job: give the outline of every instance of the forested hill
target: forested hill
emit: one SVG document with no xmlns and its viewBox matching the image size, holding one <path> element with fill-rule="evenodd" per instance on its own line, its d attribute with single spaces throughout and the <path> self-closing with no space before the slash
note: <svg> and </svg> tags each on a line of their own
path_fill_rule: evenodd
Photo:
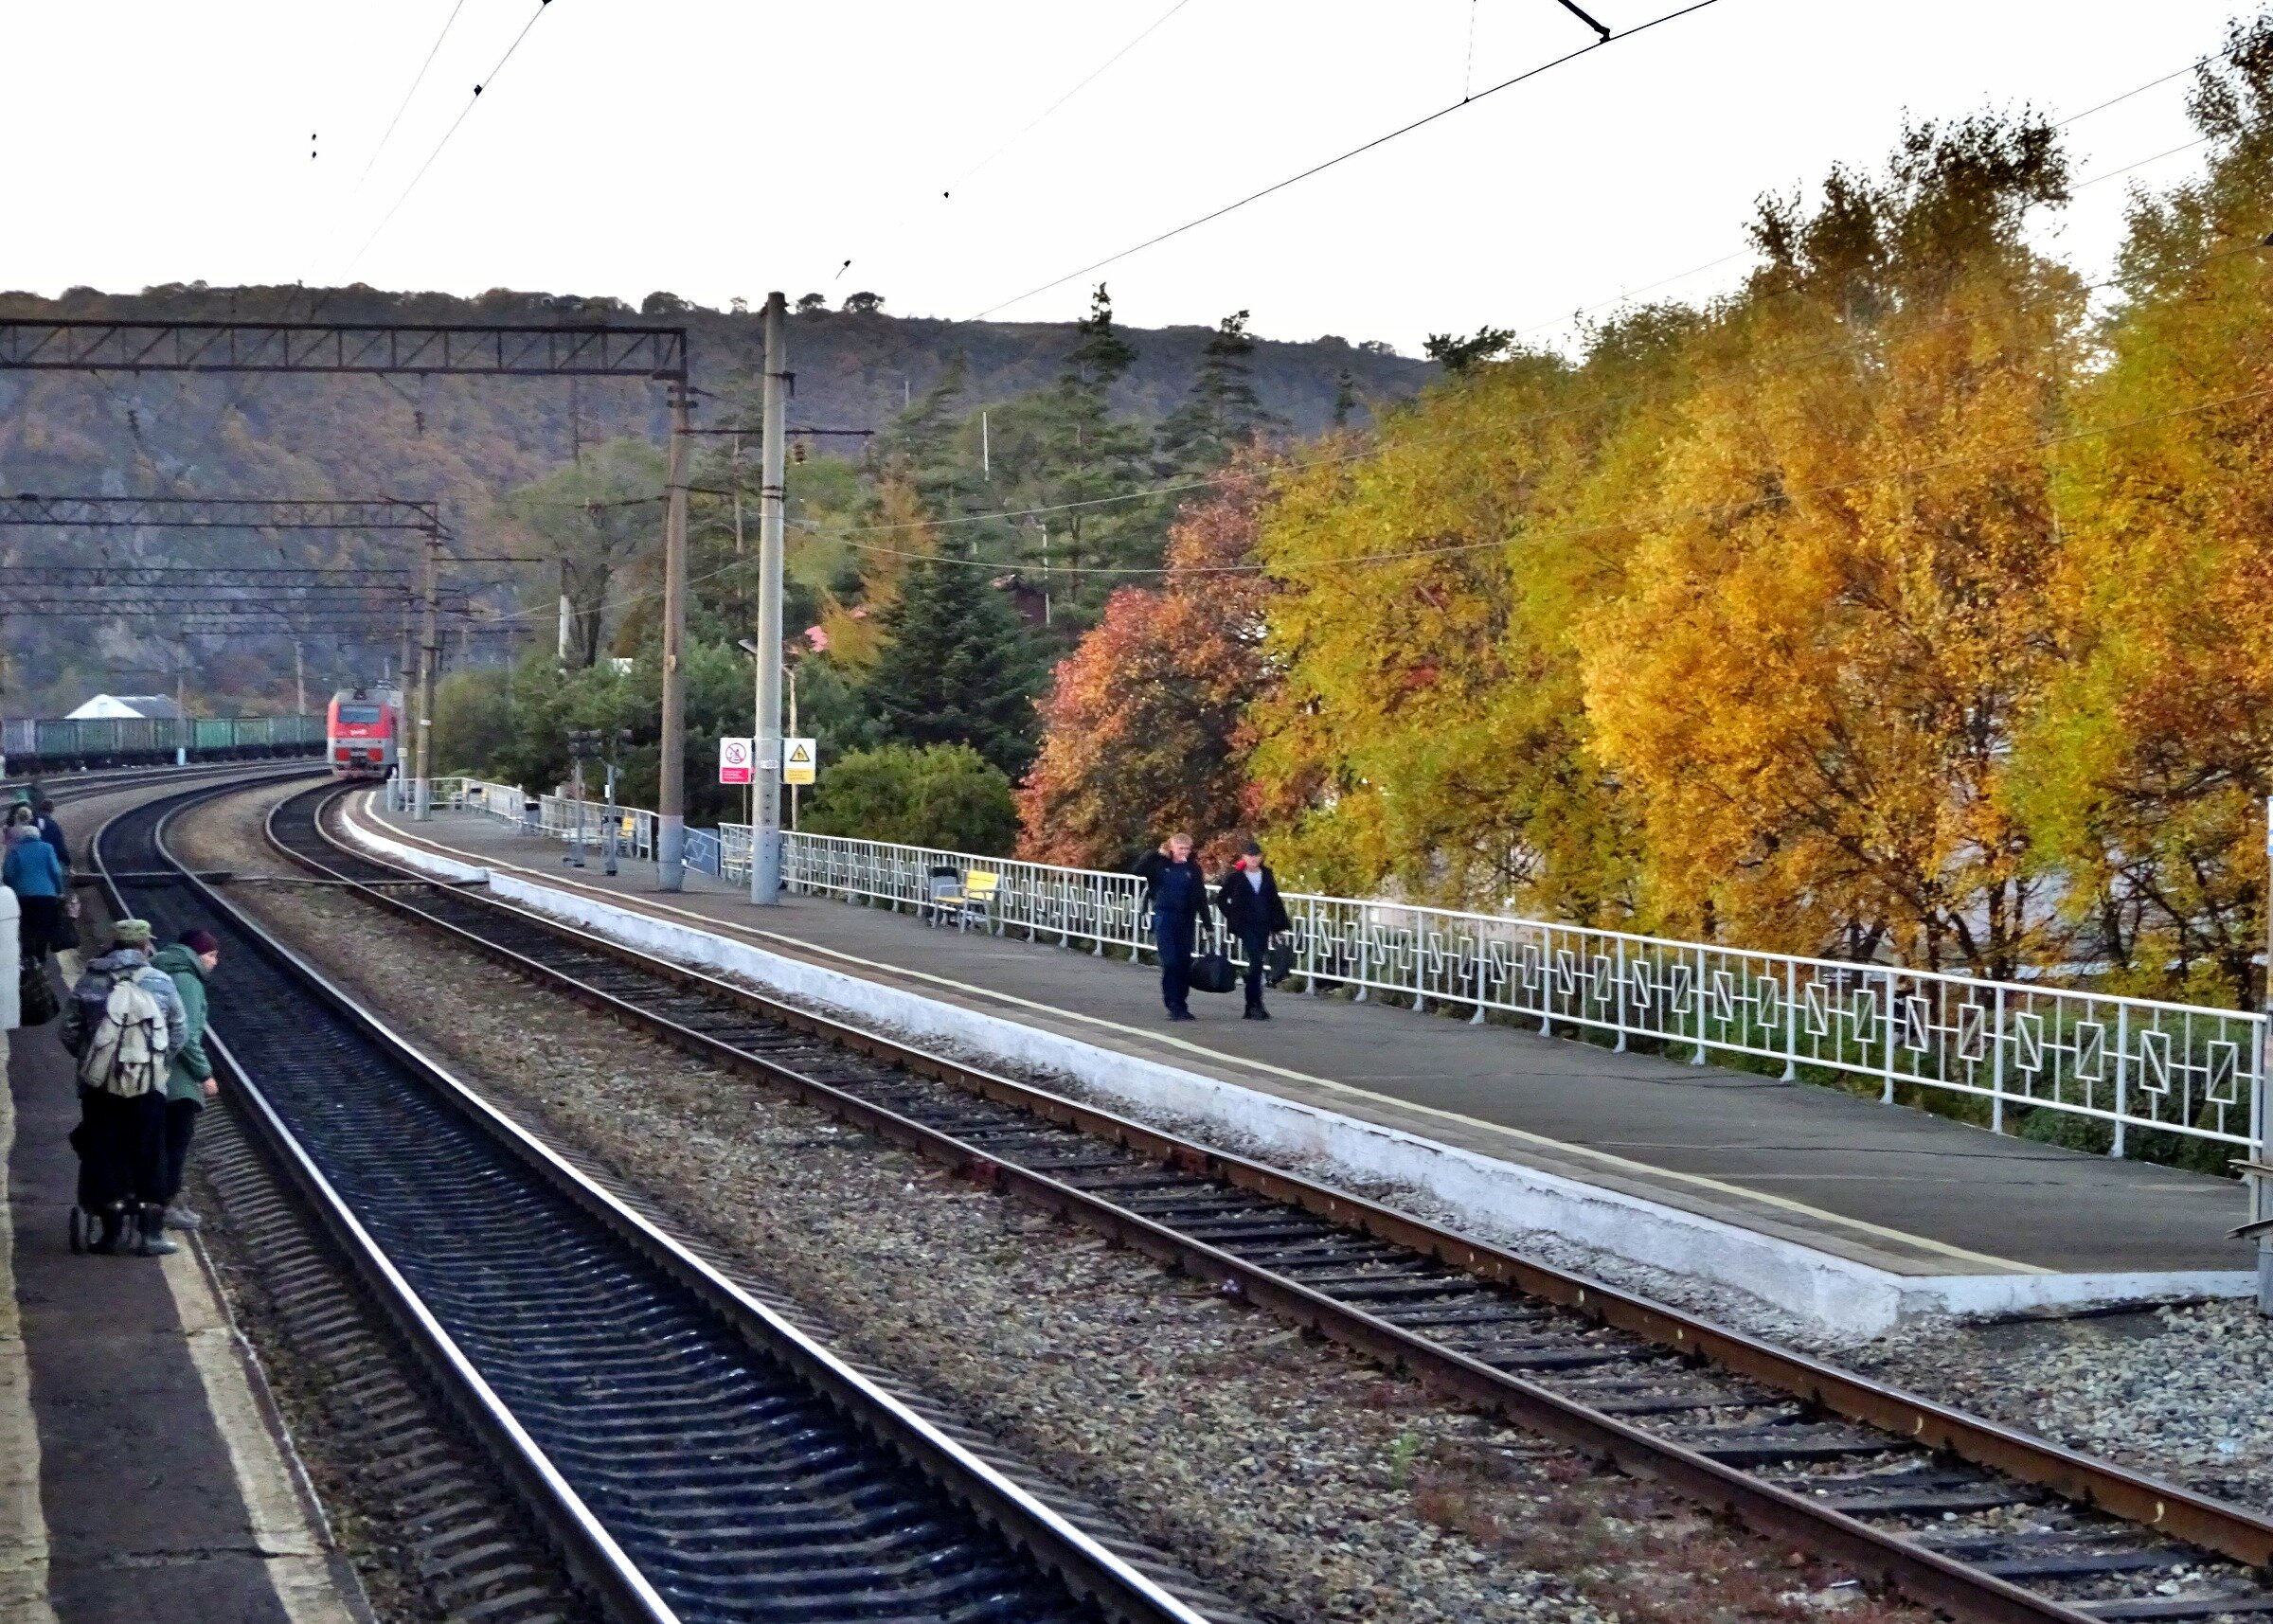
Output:
<svg viewBox="0 0 2273 1624">
<path fill-rule="evenodd" d="M 0 491 L 66 493 L 282 496 L 385 495 L 436 499 L 464 542 L 515 543 L 500 499 L 570 462 L 578 450 L 628 436 L 660 443 L 666 426 L 661 387 L 644 381 L 338 376 L 0 373 Z M 759 314 L 707 311 L 658 294 L 635 311 L 621 302 L 498 291 L 476 298 L 371 290 L 224 289 L 189 284 L 119 295 L 77 289 L 57 299 L 0 292 L 0 316 L 27 318 L 477 323 L 669 323 L 687 326 L 705 423 L 754 422 L 763 337 Z M 789 322 L 795 425 L 883 429 L 961 363 L 960 412 L 1050 387 L 1080 338 L 1072 324 L 966 324 L 870 311 L 808 310 Z M 194 699 L 289 693 L 290 640 L 244 634 L 170 651 L 155 626 L 54 622 L 0 615 L 0 703 L 9 708 L 76 704 L 96 687 L 143 680 L 187 657 Z M 1245 366 L 1261 406 L 1290 435 L 1315 433 L 1354 397 L 1354 413 L 1414 394 L 1438 368 L 1373 347 L 1324 339 L 1301 344 L 1256 341 Z M 0 529 L 0 564 L 94 558 L 194 563 L 377 562 L 392 557 L 380 538 L 306 534 L 47 532 Z M 1208 330 L 1123 330 L 1136 355 L 1110 396 L 1116 417 L 1155 423 L 1188 397 Z M 336 647 L 309 657 L 359 669 L 377 657 Z M 823 442 L 815 449 L 851 452 L 854 441 Z"/>
<path fill-rule="evenodd" d="M 720 312 L 656 293 L 636 311 L 620 300 L 496 291 L 473 298 L 369 289 L 214 288 L 188 283 L 116 295 L 81 288 L 55 299 L 0 292 L 0 316 L 110 319 L 665 323 L 689 327 L 696 383 L 715 395 L 739 397 L 754 387 L 763 348 L 760 313 Z M 1051 384 L 1078 336 L 1071 323 L 974 323 L 823 308 L 792 316 L 789 338 L 799 423 L 879 429 L 961 360 L 966 369 L 963 401 L 974 406 L 1018 396 Z M 515 419 L 509 462 L 487 471 L 509 484 L 569 455 L 575 436 L 588 441 L 658 427 L 658 392 L 626 384 L 483 384 L 471 390 L 438 380 L 386 384 L 359 379 L 315 384 L 330 408 L 382 443 L 420 437 L 415 414 L 425 411 L 427 434 L 436 429 L 434 405 L 465 395 L 495 396 Z M 1248 365 L 1261 404 L 1298 436 L 1328 426 L 1346 381 L 1364 407 L 1410 396 L 1438 371 L 1434 364 L 1398 355 L 1384 346 L 1329 336 L 1298 344 L 1257 338 Z M 1111 395 L 1116 415 L 1156 420 L 1177 406 L 1191 381 L 1208 328 L 1122 329 L 1136 357 Z M 280 380 L 181 381 L 156 377 L 109 380 L 111 397 L 141 401 L 141 420 L 177 400 L 224 402 L 294 391 Z M 0 382 L 0 406 L 11 410 L 23 401 L 21 387 Z M 13 437 L 0 430 L 0 467 L 12 474 Z M 131 455 L 131 433 L 115 450 Z"/>
</svg>

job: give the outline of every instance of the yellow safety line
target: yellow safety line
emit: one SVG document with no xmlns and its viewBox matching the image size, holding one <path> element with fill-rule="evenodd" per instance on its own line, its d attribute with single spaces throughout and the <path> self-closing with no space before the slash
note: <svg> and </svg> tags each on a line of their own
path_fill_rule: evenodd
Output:
<svg viewBox="0 0 2273 1624">
<path fill-rule="evenodd" d="M 743 935 L 786 943 L 866 968 L 919 979 L 1009 1005 L 1078 1021 L 1396 1110 L 1413 1112 L 1593 1161 L 1643 1178 L 1672 1180 L 1768 1205 L 1960 1260 L 1987 1266 L 1993 1272 L 2050 1276 L 2064 1271 L 1996 1257 L 1817 1207 L 1791 1198 L 1691 1172 L 1656 1166 L 1531 1132 L 1220 1051 L 1176 1037 L 993 990 L 919 970 L 865 958 L 831 946 L 640 898 L 492 859 L 403 831 L 390 824 L 383 826 L 386 837 L 405 839 L 475 866 L 501 867 L 550 888 L 569 888 L 642 911 L 658 912 Z"/>
</svg>

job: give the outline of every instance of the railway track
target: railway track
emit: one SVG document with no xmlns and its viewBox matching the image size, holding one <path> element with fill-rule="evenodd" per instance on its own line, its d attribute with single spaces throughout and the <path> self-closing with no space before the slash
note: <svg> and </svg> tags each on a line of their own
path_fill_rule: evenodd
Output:
<svg viewBox="0 0 2273 1624">
<path fill-rule="evenodd" d="M 1582 1276 L 1567 1274 L 1373 1203 L 806 1011 L 470 891 L 429 882 L 350 848 L 326 826 L 340 797 L 321 790 L 282 801 L 269 817 L 270 841 L 298 862 L 544 983 L 723 1065 L 779 1083 L 854 1122 L 1092 1227 L 1550 1437 L 1656 1480 L 1965 1620 L 2222 1620 L 2273 1615 L 2273 1520 L 1889 1387 Z"/>
<path fill-rule="evenodd" d="M 210 1042 L 234 1075 L 242 1120 L 306 1203 L 582 1581 L 617 1620 L 860 1620 L 980 1624 L 1208 1624 L 1206 1615 L 756 1299 L 424 1060 L 174 861 L 163 838 L 169 817 L 232 786 L 166 796 L 115 817 L 94 841 L 94 861 L 117 903 L 171 931 L 194 921 L 221 934 L 230 964 L 228 999 Z"/>
</svg>

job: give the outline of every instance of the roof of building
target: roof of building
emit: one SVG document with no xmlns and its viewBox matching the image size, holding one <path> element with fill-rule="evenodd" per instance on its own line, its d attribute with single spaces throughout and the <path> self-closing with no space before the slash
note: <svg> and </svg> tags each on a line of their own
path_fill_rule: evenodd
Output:
<svg viewBox="0 0 2273 1624">
<path fill-rule="evenodd" d="M 129 718 L 177 719 L 181 714 L 172 697 L 158 695 L 123 695 L 98 694 L 66 715 L 65 720 Z"/>
</svg>

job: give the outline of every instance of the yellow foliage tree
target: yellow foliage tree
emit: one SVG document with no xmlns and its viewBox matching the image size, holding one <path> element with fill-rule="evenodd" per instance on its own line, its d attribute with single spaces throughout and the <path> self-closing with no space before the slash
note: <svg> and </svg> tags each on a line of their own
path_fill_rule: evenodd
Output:
<svg viewBox="0 0 2273 1624">
<path fill-rule="evenodd" d="M 1697 339 L 1704 360 L 1621 595 L 1586 615 L 1580 629 L 1584 691 L 1599 754 L 1638 794 L 1652 911 L 1682 927 L 1763 945 L 1868 955 L 1885 944 L 1909 962 L 2008 974 L 2029 951 L 2049 909 L 2004 784 L 2014 737 L 2044 682 L 2049 582 L 2058 549 L 2043 442 L 2057 426 L 2081 298 L 2072 277 L 2021 242 L 2026 210 L 2065 197 L 2067 170 L 2047 126 L 1982 118 L 1910 130 L 1883 181 L 1835 171 L 1816 212 L 1770 200 L 1753 229 L 1766 264 Z"/>
<path fill-rule="evenodd" d="M 2263 244 L 2273 224 L 2273 19 L 2234 27 L 2224 50 L 2200 68 L 2190 108 L 2212 152 L 2204 179 L 2135 205 L 2121 274 L 2126 300 L 2106 331 L 2107 362 L 2080 391 L 2079 423 L 2095 434 L 2068 454 L 2063 492 L 2069 540 L 2057 585 L 2063 667 L 2021 757 L 2022 808 L 2036 836 L 2068 877 L 2068 912 L 2088 934 L 2089 950 L 2142 990 L 2244 1000 L 2258 981 L 2251 958 L 2264 945 L 2264 798 L 2273 788 L 2273 271 Z"/>
</svg>

